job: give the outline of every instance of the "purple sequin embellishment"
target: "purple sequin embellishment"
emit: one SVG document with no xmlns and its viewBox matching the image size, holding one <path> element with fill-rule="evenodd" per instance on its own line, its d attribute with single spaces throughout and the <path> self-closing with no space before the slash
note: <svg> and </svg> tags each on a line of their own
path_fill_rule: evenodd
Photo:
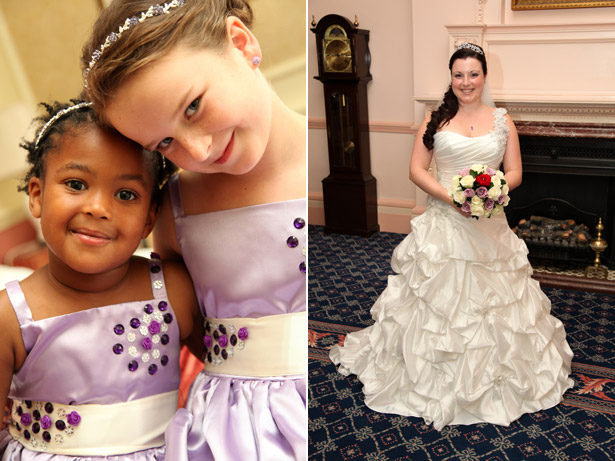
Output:
<svg viewBox="0 0 615 461">
<path fill-rule="evenodd" d="M 158 370 L 158 369 L 157 365 L 153 364 L 151 364 L 148 368 L 148 373 L 151 375 L 155 375 Z"/>
<path fill-rule="evenodd" d="M 45 431 L 44 433 L 43 431 L 43 438 L 45 442 L 50 442 L 51 438 L 51 436 L 49 432 Z"/>
<path fill-rule="evenodd" d="M 139 319 L 135 318 L 134 318 L 130 320 L 130 326 L 135 329 L 140 327 L 140 323 Z"/>
<path fill-rule="evenodd" d="M 287 246 L 290 248 L 295 248 L 298 246 L 299 242 L 297 238 L 293 236 L 289 236 L 287 240 Z"/>
<path fill-rule="evenodd" d="M 164 315 L 164 322 L 168 324 L 172 323 L 173 319 L 173 318 L 172 314 L 168 313 Z"/>
<path fill-rule="evenodd" d="M 128 365 L 128 369 L 132 372 L 134 372 L 138 367 L 138 362 L 134 361 L 130 361 Z"/>
<path fill-rule="evenodd" d="M 125 330 L 123 325 L 119 324 L 117 324 L 116 326 L 115 324 L 114 330 L 115 334 L 119 335 L 123 334 Z"/>
<path fill-rule="evenodd" d="M 28 430 L 25 430 L 24 433 L 24 438 L 27 440 L 29 440 L 31 436 Z"/>
<path fill-rule="evenodd" d="M 302 218 L 299 217 L 295 219 L 293 224 L 296 229 L 302 229 L 305 225 L 305 220 Z"/>
<path fill-rule="evenodd" d="M 167 334 L 163 334 L 161 337 L 161 342 L 164 346 L 165 345 L 169 343 L 169 336 Z"/>
<path fill-rule="evenodd" d="M 161 301 L 158 305 L 159 310 L 162 311 L 166 311 L 168 306 L 167 302 L 163 301 Z"/>
<path fill-rule="evenodd" d="M 113 346 L 113 352 L 117 355 L 121 354 L 122 353 L 124 349 L 122 344 L 121 344 L 118 343 Z"/>
<path fill-rule="evenodd" d="M 155 274 L 160 272 L 161 269 L 159 265 L 153 265 L 150 267 L 150 271 Z"/>
<path fill-rule="evenodd" d="M 145 313 L 150 314 L 154 313 L 153 312 L 153 306 L 150 304 L 146 304 L 145 308 L 144 309 Z"/>
<path fill-rule="evenodd" d="M 53 404 L 49 402 L 47 402 L 44 407 L 46 412 L 48 413 L 52 413 L 54 409 Z"/>
<path fill-rule="evenodd" d="M 302 273 L 306 273 L 306 264 L 305 262 L 301 262 L 299 266 L 300 270 Z"/>
<path fill-rule="evenodd" d="M 161 363 L 164 367 L 165 366 L 168 364 L 168 357 L 165 355 L 164 354 L 161 358 Z"/>
<path fill-rule="evenodd" d="M 62 420 L 58 420 L 55 422 L 55 426 L 59 431 L 63 431 L 66 427 L 66 423 Z"/>
</svg>

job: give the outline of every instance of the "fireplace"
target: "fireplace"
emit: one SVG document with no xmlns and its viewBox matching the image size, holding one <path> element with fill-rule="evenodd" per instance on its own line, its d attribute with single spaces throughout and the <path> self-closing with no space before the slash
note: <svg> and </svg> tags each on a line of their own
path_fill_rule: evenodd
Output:
<svg viewBox="0 0 615 461">
<path fill-rule="evenodd" d="M 516 122 L 520 137 L 523 166 L 523 183 L 511 193 L 511 201 L 506 211 L 507 219 L 511 227 L 515 227 L 520 220 L 538 216 L 559 220 L 573 220 L 588 227 L 593 238 L 596 234 L 595 228 L 600 217 L 605 228 L 601 236 L 608 242 L 608 248 L 601 256 L 602 263 L 615 270 L 615 127 L 611 125 L 583 124 L 548 122 Z M 566 264 L 571 263 L 591 264 L 595 255 L 588 245 L 570 246 L 528 238 L 529 258 L 535 261 L 552 261 Z"/>
</svg>

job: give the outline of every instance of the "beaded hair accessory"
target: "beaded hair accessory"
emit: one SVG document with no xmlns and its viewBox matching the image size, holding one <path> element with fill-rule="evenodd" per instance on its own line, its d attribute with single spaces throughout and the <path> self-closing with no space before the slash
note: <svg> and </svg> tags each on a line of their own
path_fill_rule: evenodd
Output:
<svg viewBox="0 0 615 461">
<path fill-rule="evenodd" d="M 469 49 L 481 55 L 485 55 L 482 49 L 478 46 L 472 43 L 464 43 L 460 45 L 455 49 L 455 53 L 461 49 Z"/>
<path fill-rule="evenodd" d="M 93 104 L 90 102 L 81 102 L 74 105 L 68 107 L 59 111 L 48 121 L 45 124 L 40 130 L 35 142 L 35 149 L 38 149 L 40 141 L 45 137 L 51 127 L 56 121 L 62 117 L 67 114 L 85 107 L 89 107 Z"/>
<path fill-rule="evenodd" d="M 183 0 L 173 0 L 163 4 L 157 4 L 149 7 L 148 10 L 141 12 L 141 13 L 126 19 L 123 25 L 119 27 L 118 32 L 111 32 L 97 50 L 92 53 L 91 59 L 87 68 L 85 71 L 85 86 L 87 89 L 87 76 L 106 48 L 118 40 L 125 31 L 135 26 L 149 18 L 169 13 L 171 9 L 184 6 L 186 2 Z"/>
</svg>

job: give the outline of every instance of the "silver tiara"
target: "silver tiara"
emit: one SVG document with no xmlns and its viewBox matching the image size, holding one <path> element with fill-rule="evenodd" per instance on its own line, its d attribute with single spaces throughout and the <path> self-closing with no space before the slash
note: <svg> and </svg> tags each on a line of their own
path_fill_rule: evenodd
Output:
<svg viewBox="0 0 615 461">
<path fill-rule="evenodd" d="M 168 14 L 171 9 L 183 6 L 186 4 L 185 0 L 173 0 L 162 5 L 158 4 L 151 6 L 145 11 L 126 19 L 123 25 L 119 27 L 118 32 L 111 32 L 100 46 L 100 47 L 93 52 L 88 66 L 85 72 L 85 86 L 87 89 L 87 76 L 106 48 L 119 39 L 124 32 L 149 18 L 164 14 Z"/>
<path fill-rule="evenodd" d="M 59 111 L 48 121 L 45 124 L 40 130 L 35 142 L 35 149 L 38 149 L 39 143 L 44 137 L 47 133 L 51 126 L 60 118 L 69 113 L 80 109 L 86 107 L 90 107 L 92 104 L 92 102 L 83 102 L 73 105 Z"/>
<path fill-rule="evenodd" d="M 455 51 L 456 52 L 461 49 L 470 49 L 481 55 L 485 55 L 482 49 L 478 46 L 472 43 L 463 43 L 456 48 Z"/>
</svg>

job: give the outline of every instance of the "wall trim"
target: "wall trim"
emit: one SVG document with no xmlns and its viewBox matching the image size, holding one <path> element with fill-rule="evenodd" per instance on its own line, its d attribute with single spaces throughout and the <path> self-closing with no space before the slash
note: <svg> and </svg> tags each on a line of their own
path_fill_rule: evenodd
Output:
<svg viewBox="0 0 615 461">
<path fill-rule="evenodd" d="M 376 132 L 387 133 L 406 134 L 415 135 L 419 127 L 413 123 L 409 122 L 383 121 L 369 121 L 369 132 Z M 308 120 L 308 129 L 326 129 L 326 119 L 323 117 L 310 117 Z"/>
</svg>

